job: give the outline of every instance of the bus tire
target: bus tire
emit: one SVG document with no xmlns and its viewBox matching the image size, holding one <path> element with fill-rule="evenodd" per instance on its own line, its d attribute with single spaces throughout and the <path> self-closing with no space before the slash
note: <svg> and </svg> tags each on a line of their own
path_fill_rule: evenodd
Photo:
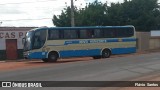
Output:
<svg viewBox="0 0 160 90">
<path fill-rule="evenodd" d="M 56 62 L 58 58 L 58 54 L 55 52 L 50 52 L 48 56 L 49 62 Z"/>
<path fill-rule="evenodd" d="M 93 59 L 100 59 L 102 57 L 100 56 L 93 56 Z"/>
<path fill-rule="evenodd" d="M 111 51 L 108 49 L 104 49 L 102 52 L 102 58 L 109 58 L 111 55 Z"/>
<path fill-rule="evenodd" d="M 44 62 L 48 62 L 50 61 L 46 58 L 41 60 Z"/>
</svg>

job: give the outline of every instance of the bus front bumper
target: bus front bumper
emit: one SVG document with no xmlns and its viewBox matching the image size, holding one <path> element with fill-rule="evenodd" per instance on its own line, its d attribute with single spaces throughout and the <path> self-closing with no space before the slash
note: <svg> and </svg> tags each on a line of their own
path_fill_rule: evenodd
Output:
<svg viewBox="0 0 160 90">
<path fill-rule="evenodd" d="M 48 58 L 47 55 L 48 57 L 47 52 L 24 52 L 23 55 L 25 59 L 41 59 Z"/>
</svg>

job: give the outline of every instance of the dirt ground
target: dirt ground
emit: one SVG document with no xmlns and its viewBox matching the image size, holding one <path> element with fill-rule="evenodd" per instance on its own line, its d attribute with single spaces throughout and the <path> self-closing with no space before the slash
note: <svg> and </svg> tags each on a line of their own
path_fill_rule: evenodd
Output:
<svg viewBox="0 0 160 90">
<path fill-rule="evenodd" d="M 49 65 L 53 65 L 63 63 L 68 63 L 80 61 L 84 61 L 95 60 L 91 57 L 83 57 L 81 58 L 72 58 L 64 59 L 60 59 L 55 63 L 45 63 L 41 60 L 23 60 L 25 59 L 17 60 L 10 60 L 0 61 L 0 71 L 14 70 L 18 69 L 31 68 L 41 67 Z M 155 49 L 153 50 L 149 50 L 141 52 L 139 52 L 131 54 L 116 55 L 112 55 L 111 58 L 121 57 L 125 57 L 129 56 L 138 55 L 156 52 L 160 52 L 160 49 Z"/>
<path fill-rule="evenodd" d="M 0 72 L 3 71 L 8 71 L 21 69 L 30 68 L 44 67 L 49 65 L 53 65 L 51 66 L 58 64 L 65 63 L 69 63 L 83 61 L 95 60 L 91 58 L 93 57 L 84 57 L 82 58 L 75 58 L 61 59 L 57 61 L 59 62 L 53 63 L 44 63 L 43 61 L 39 60 L 22 60 L 24 59 L 20 60 L 10 60 L 0 61 Z M 118 88 L 120 87 L 116 88 L 118 87 L 109 87 L 107 88 L 101 88 L 98 90 L 160 90 L 160 88 L 159 87 L 155 88 L 157 87 L 124 87 Z M 160 81 L 160 73 L 159 75 L 155 74 L 157 75 L 151 75 L 137 78 L 132 81 Z M 160 52 L 160 49 L 154 49 L 156 50 L 151 50 L 140 52 L 139 52 L 132 54 L 116 55 L 111 56 L 111 58 L 121 57 L 125 57 L 129 56 L 138 55 L 150 53 L 156 52 Z"/>
<path fill-rule="evenodd" d="M 94 60 L 90 57 L 85 57 L 83 58 L 76 58 L 64 59 L 60 59 L 55 63 L 45 63 L 41 60 L 23 60 L 25 59 L 17 60 L 12 60 L 0 61 L 0 71 L 7 71 L 20 69 L 31 68 L 44 67 L 45 66 L 59 64 L 64 63 L 68 63 L 80 61 L 85 61 Z"/>
<path fill-rule="evenodd" d="M 111 87 L 101 88 L 98 90 L 160 90 L 160 85 L 159 83 L 159 87 Z M 148 75 L 137 78 L 136 78 L 130 81 L 160 81 L 160 73 L 158 74 L 154 74 L 156 75 L 151 74 L 153 75 Z M 141 52 L 138 52 L 134 54 L 130 54 L 126 56 L 134 55 L 138 55 L 150 53 L 156 52 L 160 52 L 160 49 L 156 49 L 152 50 L 149 50 Z M 120 54 L 120 58 L 122 56 L 122 57 L 126 55 L 121 55 Z"/>
</svg>

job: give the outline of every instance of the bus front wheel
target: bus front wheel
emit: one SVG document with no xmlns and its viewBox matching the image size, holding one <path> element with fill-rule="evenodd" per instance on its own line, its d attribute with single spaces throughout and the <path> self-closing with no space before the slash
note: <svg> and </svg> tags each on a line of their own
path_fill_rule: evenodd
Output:
<svg viewBox="0 0 160 90">
<path fill-rule="evenodd" d="M 102 58 L 109 58 L 111 55 L 111 51 L 108 49 L 104 49 L 102 52 Z"/>
<path fill-rule="evenodd" d="M 48 58 L 50 62 L 56 62 L 58 58 L 58 54 L 54 52 L 50 52 L 52 53 L 49 53 Z"/>
</svg>

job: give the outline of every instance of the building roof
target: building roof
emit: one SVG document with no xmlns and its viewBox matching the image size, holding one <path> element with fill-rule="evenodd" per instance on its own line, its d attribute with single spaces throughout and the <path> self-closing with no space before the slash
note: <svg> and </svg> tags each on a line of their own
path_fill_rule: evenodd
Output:
<svg viewBox="0 0 160 90">
<path fill-rule="evenodd" d="M 0 31 L 28 31 L 34 28 L 38 28 L 36 27 L 0 27 Z"/>
</svg>

